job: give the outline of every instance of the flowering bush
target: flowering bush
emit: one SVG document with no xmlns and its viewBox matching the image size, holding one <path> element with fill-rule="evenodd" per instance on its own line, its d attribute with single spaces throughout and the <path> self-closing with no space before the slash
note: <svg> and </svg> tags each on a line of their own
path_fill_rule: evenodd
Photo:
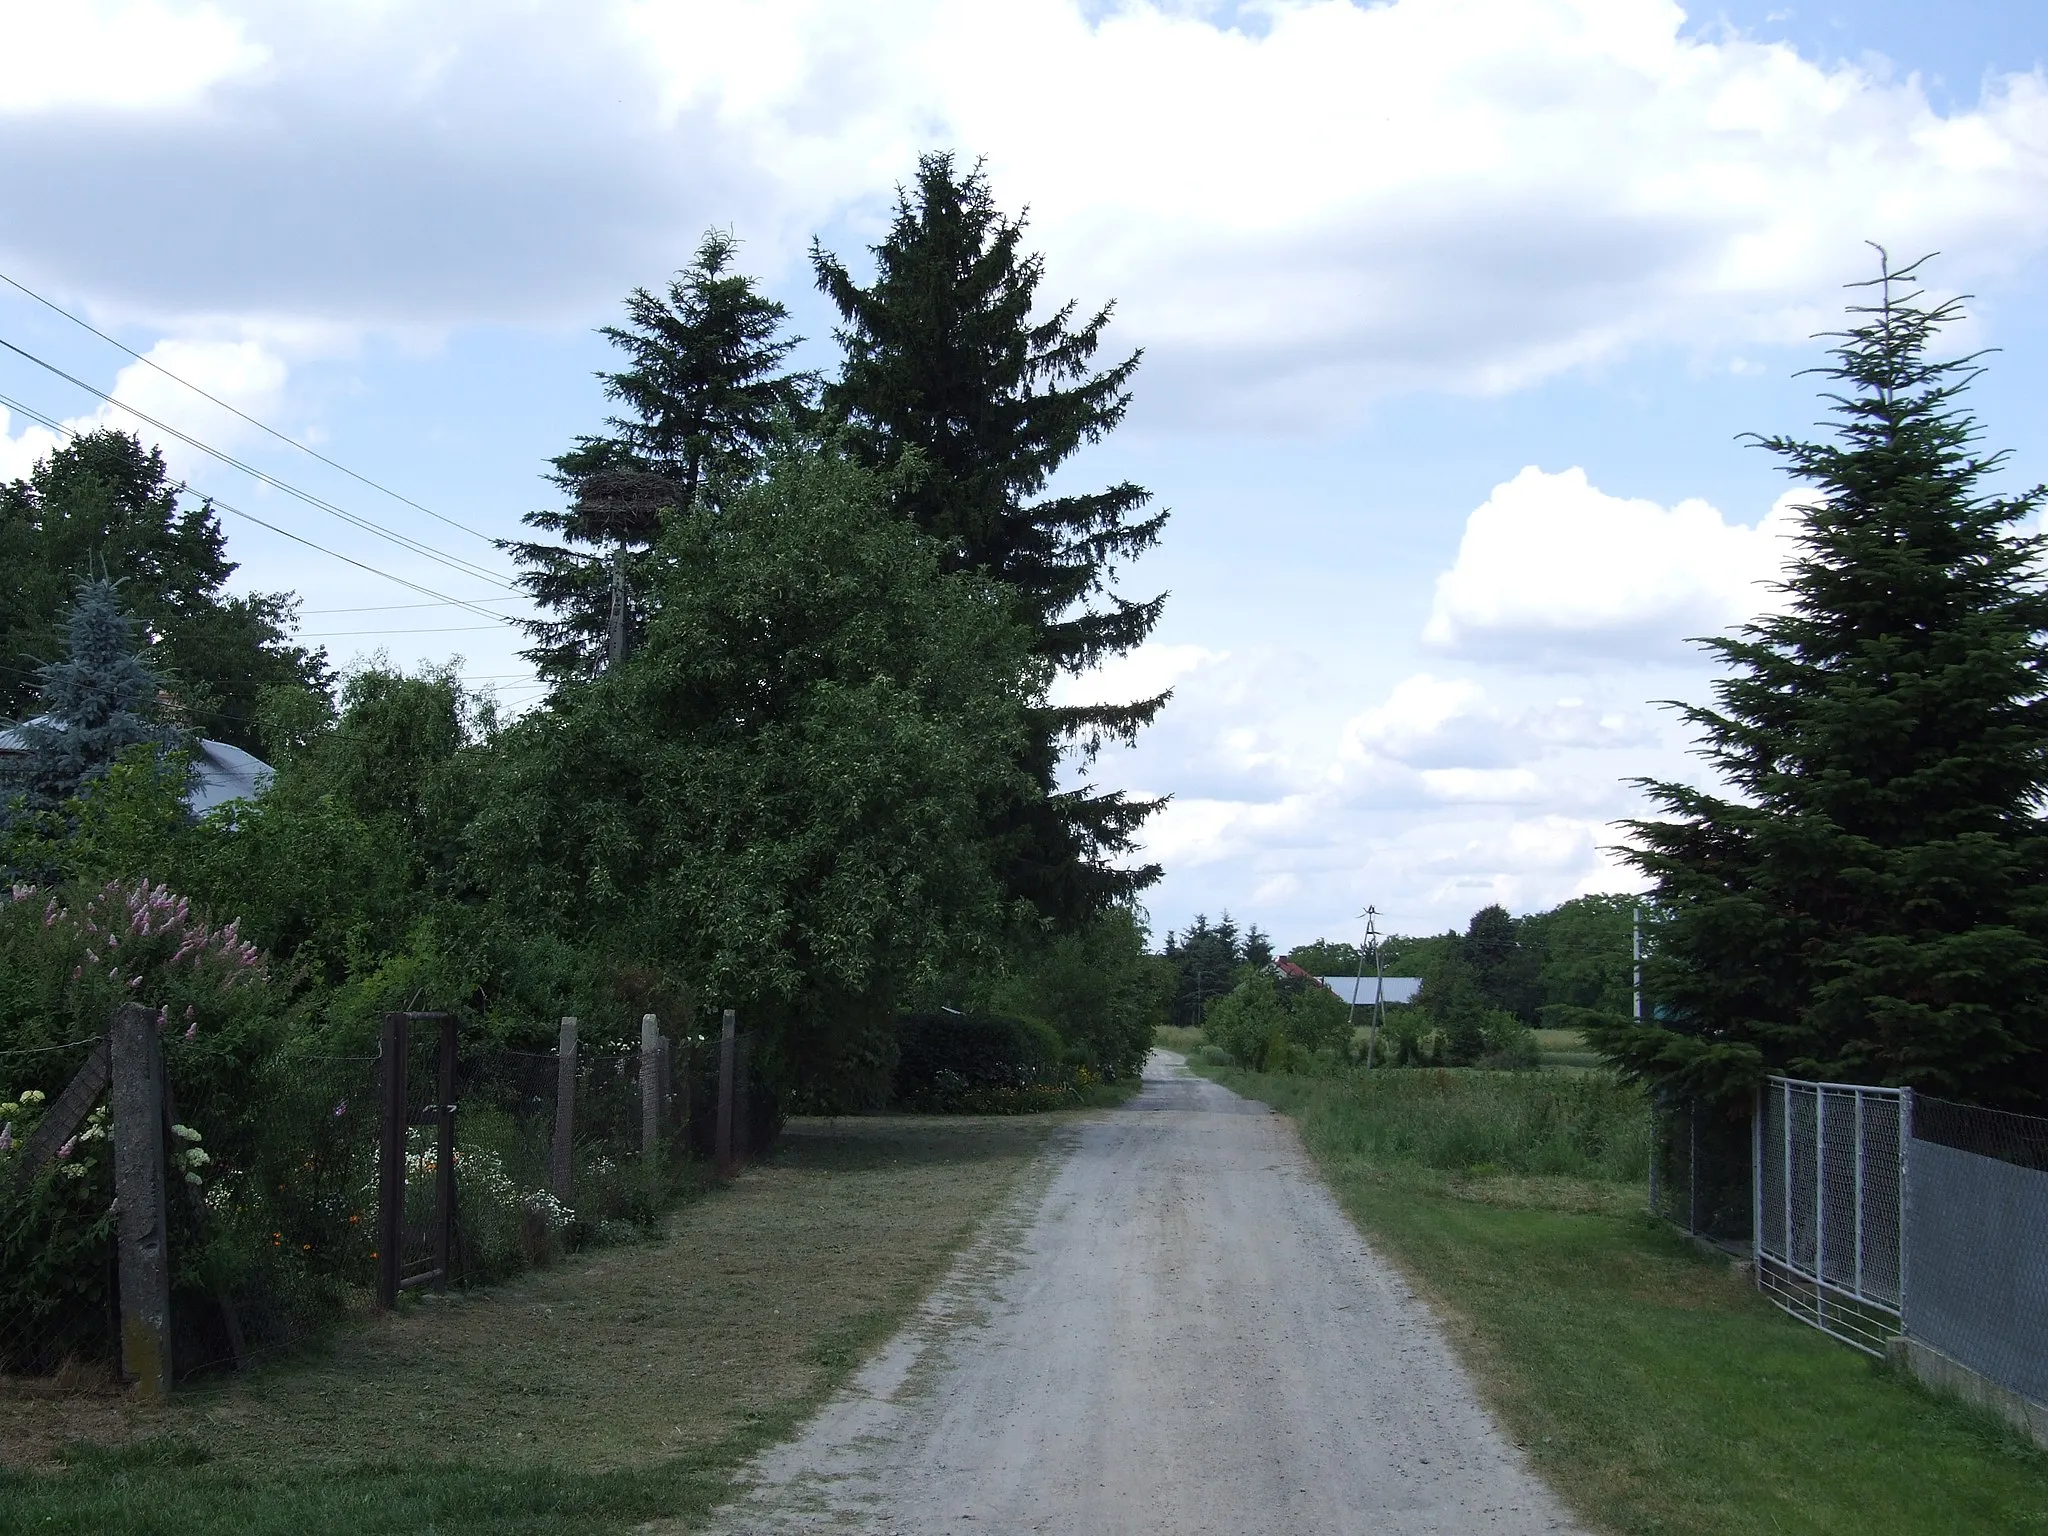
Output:
<svg viewBox="0 0 2048 1536">
<path fill-rule="evenodd" d="M 274 1062 L 282 1028 L 270 999 L 265 959 L 234 924 L 214 925 L 162 884 L 138 879 L 47 889 L 18 885 L 0 891 L 0 1316 L 11 1319 L 0 1370 L 52 1369 L 66 1358 L 109 1354 L 107 1256 L 113 1194 L 108 1109 L 99 1105 L 28 1184 L 18 1185 L 13 1165 L 51 1104 L 107 1030 L 119 1005 L 137 1001 L 155 1010 L 179 1117 L 170 1152 L 172 1178 L 200 1199 L 248 1206 L 266 1123 L 280 1097 Z M 202 1231 L 192 1202 L 175 1188 L 168 1203 L 175 1280 L 198 1285 L 197 1272 L 219 1263 L 223 1224 Z"/>
</svg>

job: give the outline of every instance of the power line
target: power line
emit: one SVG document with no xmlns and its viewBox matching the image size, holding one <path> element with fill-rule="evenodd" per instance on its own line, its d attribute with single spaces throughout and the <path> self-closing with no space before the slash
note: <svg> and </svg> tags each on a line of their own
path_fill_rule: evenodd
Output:
<svg viewBox="0 0 2048 1536">
<path fill-rule="evenodd" d="M 488 625 L 376 629 L 351 631 L 303 632 L 297 638 L 336 638 L 415 635 L 419 634 L 472 633 L 503 628 L 502 623 Z"/>
<path fill-rule="evenodd" d="M 172 489 L 277 534 L 298 544 L 399 585 L 435 601 L 435 606 L 455 606 L 502 625 L 515 625 L 519 620 L 493 613 L 476 602 L 450 596 L 326 547 L 217 498 L 200 494 L 181 481 L 174 483 Z M 0 396 L 0 404 L 16 410 L 67 437 L 75 438 L 78 434 L 68 425 L 5 396 Z"/>
<path fill-rule="evenodd" d="M 0 280 L 140 362 L 260 430 L 369 487 L 441 522 L 495 546 L 496 539 L 456 520 L 447 517 L 343 465 L 308 445 L 268 425 L 167 369 L 157 362 L 105 333 L 5 273 L 0 273 Z"/>
<path fill-rule="evenodd" d="M 302 616 L 327 616 L 343 614 L 416 610 L 444 606 L 438 603 L 409 603 L 403 604 L 369 605 L 350 607 L 300 610 Z M 520 601 L 524 599 L 482 600 L 487 603 Z"/>
<path fill-rule="evenodd" d="M 446 553 L 351 512 L 250 465 L 165 422 L 151 416 L 42 359 L 2 337 L 0 346 L 93 396 L 237 470 L 344 521 L 466 575 L 512 590 L 512 583 L 494 571 Z"/>
</svg>

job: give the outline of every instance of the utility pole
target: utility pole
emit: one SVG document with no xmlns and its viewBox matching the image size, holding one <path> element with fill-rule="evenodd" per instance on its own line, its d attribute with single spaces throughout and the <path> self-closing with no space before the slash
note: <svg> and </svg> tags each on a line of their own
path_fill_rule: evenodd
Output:
<svg viewBox="0 0 2048 1536">
<path fill-rule="evenodd" d="M 611 564 L 611 601 L 609 621 L 608 671 L 616 671 L 622 663 L 625 651 L 626 601 L 624 574 L 624 546 L 622 541 L 615 548 Z"/>
<path fill-rule="evenodd" d="M 1362 973 L 1366 949 L 1370 949 L 1375 971 L 1375 999 L 1366 1060 L 1366 1066 L 1369 1072 L 1375 1064 L 1377 1038 L 1384 1021 L 1384 972 L 1380 938 L 1376 926 L 1376 907 L 1370 904 L 1366 910 L 1367 924 L 1363 949 L 1360 956 L 1360 982 L 1354 986 L 1354 1012 L 1357 992 L 1362 981 Z"/>
<path fill-rule="evenodd" d="M 1632 909 L 1633 1018 L 1639 1024 L 1643 1017 L 1642 969 L 1642 956 L 1640 922 L 1640 905 L 1638 902 Z"/>
</svg>

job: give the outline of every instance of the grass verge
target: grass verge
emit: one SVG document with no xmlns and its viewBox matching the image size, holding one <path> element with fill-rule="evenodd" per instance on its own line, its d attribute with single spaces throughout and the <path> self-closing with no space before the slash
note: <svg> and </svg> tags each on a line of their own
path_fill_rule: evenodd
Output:
<svg viewBox="0 0 2048 1536">
<path fill-rule="evenodd" d="M 1768 1306 L 1738 1270 L 1640 1214 L 1641 1188 L 1615 1179 L 1517 1170 L 1497 1163 L 1431 1168 L 1350 1083 L 1205 1069 L 1220 1081 L 1289 1115 L 1338 1199 L 1373 1241 L 1429 1296 L 1498 1415 L 1546 1478 L 1592 1526 L 1611 1532 L 1745 1536 L 1749 1533 L 1941 1533 L 1946 1536 L 2048 1531 L 2048 1458 L 1990 1416 L 1935 1397 Z"/>
<path fill-rule="evenodd" d="M 783 1437 L 900 1324 L 966 1239 L 1011 1190 L 1049 1136 L 1073 1115 L 995 1118 L 884 1118 L 792 1123 L 779 1152 L 729 1186 L 672 1212 L 660 1239 L 601 1250 L 462 1298 L 410 1304 L 395 1318 L 342 1334 L 318 1354 L 183 1392 L 161 1413 L 99 1402 L 0 1401 L 0 1530 L 75 1533 L 416 1533 L 616 1531 L 655 1519 L 697 1522 L 728 1493 L 735 1468 L 752 1452 Z"/>
</svg>

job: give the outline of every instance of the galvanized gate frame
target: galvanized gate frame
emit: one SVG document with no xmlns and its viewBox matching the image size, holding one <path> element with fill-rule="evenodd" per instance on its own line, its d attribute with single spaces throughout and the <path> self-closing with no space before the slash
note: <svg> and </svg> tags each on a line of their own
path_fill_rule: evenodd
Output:
<svg viewBox="0 0 2048 1536">
<path fill-rule="evenodd" d="M 1890 1339 L 1904 1331 L 1907 1305 L 1905 1253 L 1907 1178 L 1912 1138 L 1912 1090 L 1807 1081 L 1773 1075 L 1760 1090 L 1753 1123 L 1754 1270 L 1759 1291 L 1791 1315 L 1866 1353 L 1882 1356 Z M 1810 1142 L 1795 1132 L 1794 1106 L 1810 1098 L 1813 1128 Z M 1829 1263 L 1841 1254 L 1842 1232 L 1830 1228 L 1830 1218 L 1850 1220 L 1848 1264 Z M 1846 1188 L 1831 1189 L 1828 1174 L 1846 1156 L 1850 1166 Z M 1885 1139 L 1895 1139 L 1895 1155 L 1882 1156 Z M 1887 1119 L 1892 1137 L 1873 1134 Z M 1810 1237 L 1812 1262 L 1803 1261 Z"/>
</svg>

